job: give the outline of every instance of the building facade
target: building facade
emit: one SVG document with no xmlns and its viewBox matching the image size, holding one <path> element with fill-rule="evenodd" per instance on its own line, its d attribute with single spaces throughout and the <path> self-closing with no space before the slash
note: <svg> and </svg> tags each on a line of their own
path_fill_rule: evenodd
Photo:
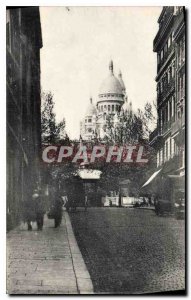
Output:
<svg viewBox="0 0 191 300">
<path fill-rule="evenodd" d="M 163 8 L 158 20 L 159 25 L 159 29 L 153 43 L 153 49 L 157 56 L 157 74 L 156 78 L 157 88 L 157 104 L 158 124 L 156 129 L 150 134 L 150 145 L 154 147 L 157 151 L 157 168 L 164 168 L 162 173 L 164 177 L 180 179 L 182 183 L 185 173 L 185 100 L 185 12 L 184 7 L 175 7 L 169 6 Z M 172 186 L 175 185 L 175 181 L 171 180 Z"/>
<path fill-rule="evenodd" d="M 40 51 L 42 44 L 39 7 L 28 7 L 26 8 L 13 8 L 7 9 L 6 30 L 7 78 L 6 82 L 7 86 L 7 228 L 8 230 L 18 224 L 22 216 L 22 209 L 26 201 L 30 199 L 33 189 L 40 177 L 39 157 L 41 150 L 41 108 L 40 85 Z"/>
<path fill-rule="evenodd" d="M 117 124 L 119 120 L 120 113 L 130 111 L 132 108 L 132 102 L 128 103 L 127 98 L 125 84 L 124 84 L 121 71 L 119 73 L 118 78 L 114 75 L 113 62 L 111 61 L 109 65 L 109 74 L 107 78 L 101 84 L 97 100 L 95 106 L 91 97 L 90 99 L 90 103 L 88 107 L 84 118 L 80 124 L 80 132 L 82 140 L 87 141 L 92 140 L 96 138 L 103 140 L 106 134 L 107 134 L 106 129 L 107 116 L 110 115 L 114 123 Z"/>
</svg>

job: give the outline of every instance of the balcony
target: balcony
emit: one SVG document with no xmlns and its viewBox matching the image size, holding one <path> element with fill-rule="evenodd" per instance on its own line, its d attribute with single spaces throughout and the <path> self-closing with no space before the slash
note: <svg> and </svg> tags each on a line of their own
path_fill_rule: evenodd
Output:
<svg viewBox="0 0 191 300">
<path fill-rule="evenodd" d="M 167 83 L 165 85 L 162 92 L 158 93 L 157 98 L 157 105 L 159 105 L 161 101 L 162 102 L 167 96 L 168 98 L 169 93 L 175 89 L 175 80 L 174 78 L 170 78 L 172 79 Z"/>
<path fill-rule="evenodd" d="M 158 147 L 156 146 L 159 145 L 161 143 L 162 137 L 160 133 L 159 132 L 158 126 L 153 132 L 152 131 L 149 137 L 149 144 L 154 147 Z"/>
<path fill-rule="evenodd" d="M 170 56 L 170 55 L 174 53 L 175 47 L 174 49 L 174 44 L 172 44 L 168 49 L 164 55 L 164 56 L 163 58 L 157 66 L 157 74 L 166 62 L 167 60 Z"/>
<path fill-rule="evenodd" d="M 163 124 L 162 129 L 162 135 L 166 135 L 171 129 L 172 122 L 170 119 L 169 121 Z"/>
<path fill-rule="evenodd" d="M 172 132 L 172 136 L 181 131 L 185 126 L 185 115 L 183 114 L 181 118 L 176 120 L 172 125 L 172 129 L 171 134 Z"/>
<path fill-rule="evenodd" d="M 166 86 L 165 89 L 166 96 L 168 96 L 169 93 L 175 89 L 175 80 L 176 79 L 172 78 L 171 79 Z"/>
</svg>

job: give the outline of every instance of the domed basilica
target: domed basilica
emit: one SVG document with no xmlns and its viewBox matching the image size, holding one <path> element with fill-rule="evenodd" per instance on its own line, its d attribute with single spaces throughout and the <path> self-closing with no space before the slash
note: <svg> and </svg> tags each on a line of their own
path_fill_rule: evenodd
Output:
<svg viewBox="0 0 191 300">
<path fill-rule="evenodd" d="M 84 120 L 80 124 L 80 131 L 81 139 L 85 141 L 90 141 L 96 138 L 103 140 L 107 133 L 106 130 L 106 122 L 107 115 L 111 115 L 115 127 L 120 121 L 120 116 L 124 113 L 129 113 L 132 109 L 132 104 L 127 102 L 127 98 L 125 85 L 123 81 L 121 70 L 119 73 L 118 78 L 114 75 L 113 64 L 112 60 L 109 65 L 109 74 L 107 78 L 102 83 L 99 91 L 98 98 L 96 105 L 93 104 L 92 98 L 90 98 L 90 102 L 87 108 Z"/>
</svg>

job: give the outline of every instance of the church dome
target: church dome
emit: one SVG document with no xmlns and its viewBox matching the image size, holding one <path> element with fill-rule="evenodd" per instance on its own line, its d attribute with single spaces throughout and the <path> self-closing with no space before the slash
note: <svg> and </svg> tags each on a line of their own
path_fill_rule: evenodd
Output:
<svg viewBox="0 0 191 300">
<path fill-rule="evenodd" d="M 111 94 L 109 93 L 118 94 L 123 94 L 123 88 L 119 80 L 114 76 L 113 69 L 113 63 L 111 60 L 109 67 L 110 72 L 109 76 L 105 79 L 101 85 L 99 92 L 99 94 Z"/>
<path fill-rule="evenodd" d="M 86 116 L 91 116 L 96 114 L 97 113 L 96 108 L 93 104 L 92 102 L 92 98 L 90 98 L 90 103 L 87 108 L 86 112 Z"/>
</svg>

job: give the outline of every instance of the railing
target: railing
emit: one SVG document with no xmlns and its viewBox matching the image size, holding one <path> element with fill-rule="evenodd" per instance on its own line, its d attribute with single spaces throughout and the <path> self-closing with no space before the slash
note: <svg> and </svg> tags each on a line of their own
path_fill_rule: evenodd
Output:
<svg viewBox="0 0 191 300">
<path fill-rule="evenodd" d="M 162 129 L 162 134 L 164 134 L 168 132 L 171 128 L 172 122 L 170 119 L 169 121 L 163 124 Z"/>
<path fill-rule="evenodd" d="M 159 71 L 166 61 L 167 59 L 170 55 L 170 54 L 174 52 L 174 44 L 173 44 L 167 49 L 166 53 L 165 53 L 163 58 L 157 66 L 157 72 L 159 72 Z"/>
<path fill-rule="evenodd" d="M 158 134 L 158 128 L 157 128 L 152 132 L 150 134 L 149 139 L 150 143 L 154 138 L 156 138 Z"/>
<path fill-rule="evenodd" d="M 184 126 L 185 126 L 185 115 L 183 114 L 181 118 L 176 120 L 172 125 L 172 129 L 171 130 L 172 135 L 173 135 L 177 132 Z"/>
<path fill-rule="evenodd" d="M 164 87 L 162 92 L 158 92 L 157 97 L 157 104 L 159 104 L 162 100 L 168 96 L 168 94 L 171 90 L 175 88 L 175 82 L 174 78 L 172 78 L 169 83 L 167 83 Z"/>
</svg>

